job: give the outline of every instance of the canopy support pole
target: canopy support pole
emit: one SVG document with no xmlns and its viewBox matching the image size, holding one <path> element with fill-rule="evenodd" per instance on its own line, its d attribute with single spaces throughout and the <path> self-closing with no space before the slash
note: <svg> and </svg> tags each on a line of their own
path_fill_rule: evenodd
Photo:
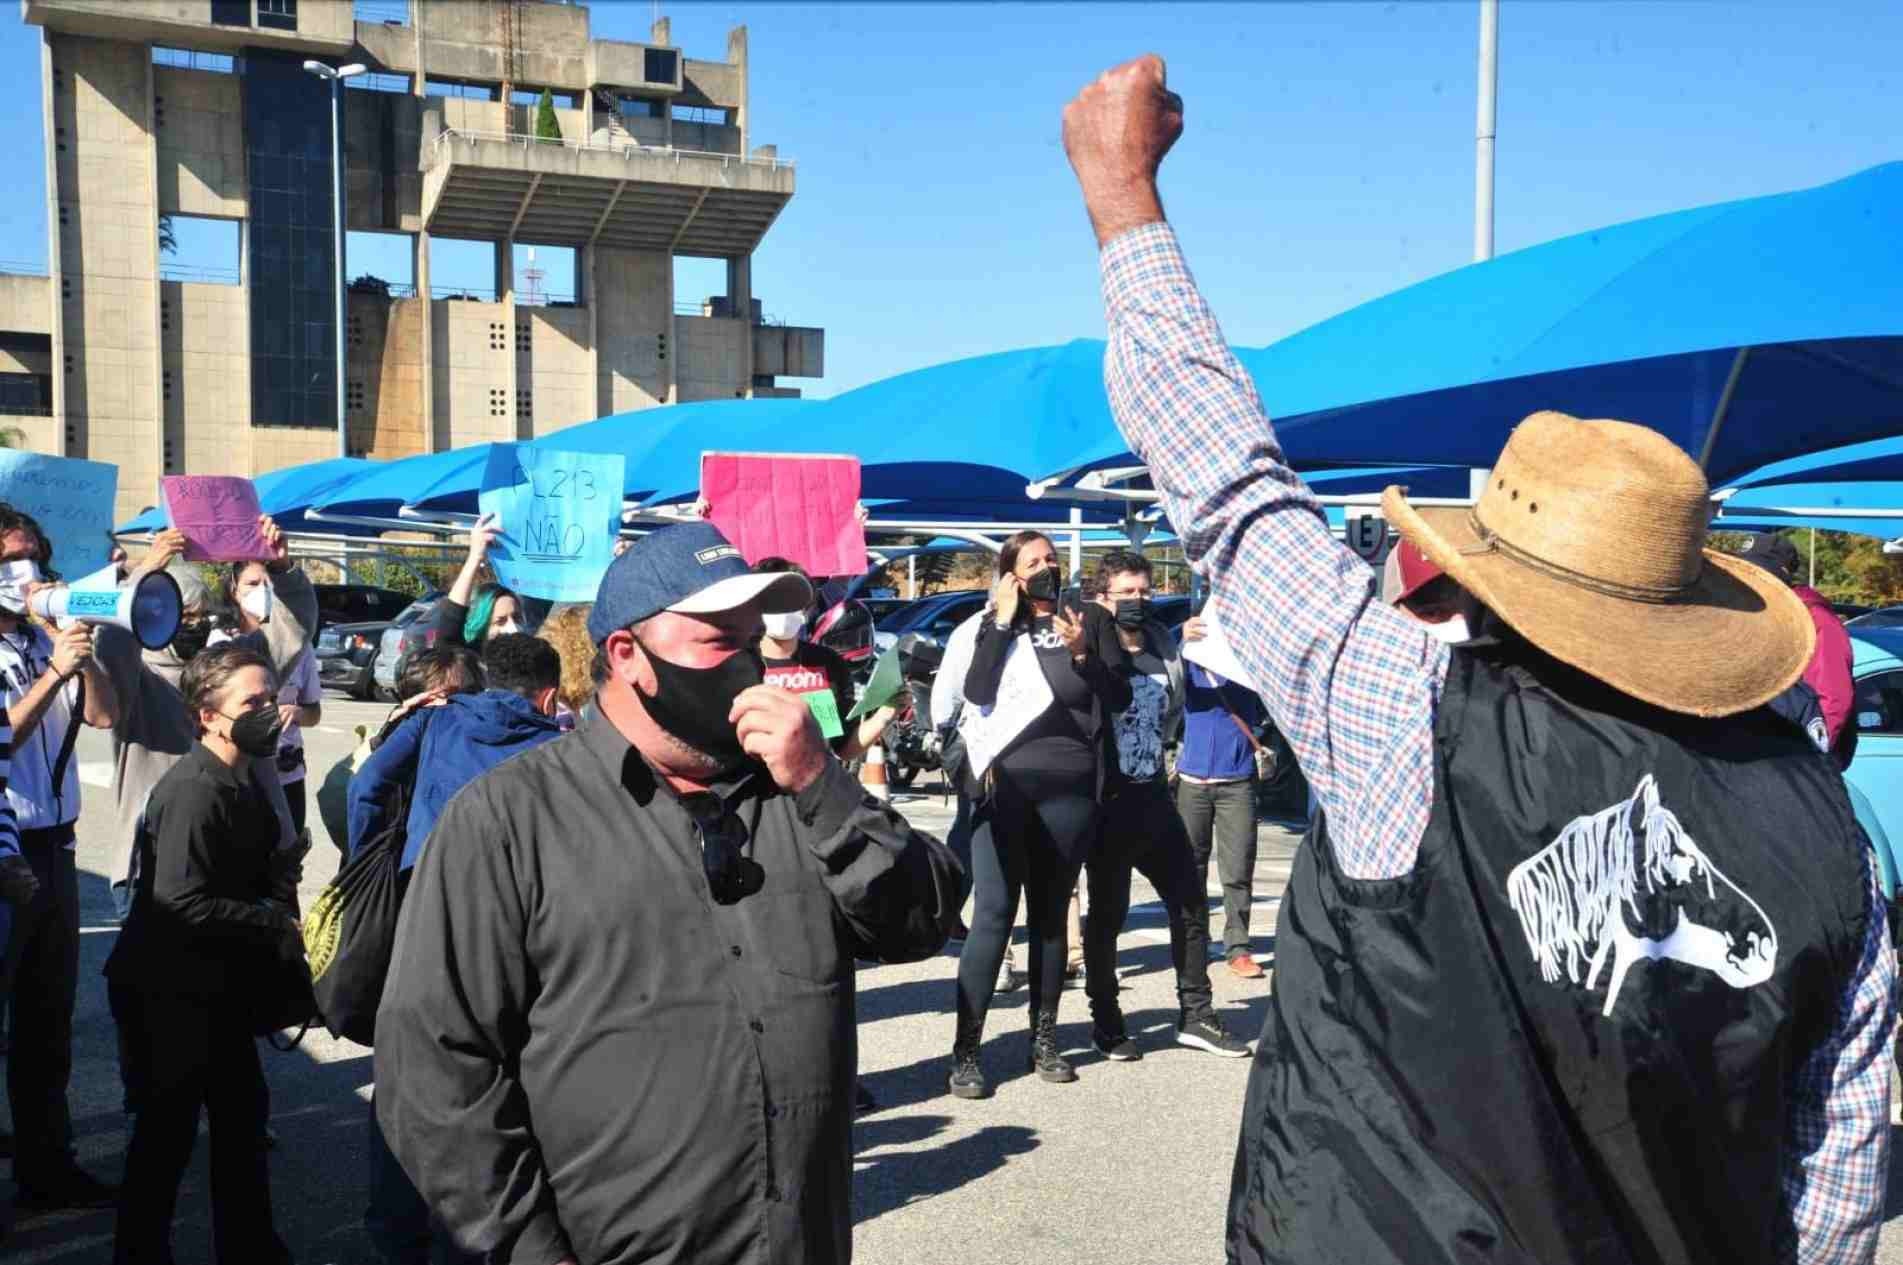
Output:
<svg viewBox="0 0 1903 1265">
<path fill-rule="evenodd" d="M 1083 549 L 1082 506 L 1073 505 L 1069 512 L 1069 520 L 1072 525 L 1070 536 L 1070 546 L 1069 573 L 1073 582 L 1077 582 L 1081 574 Z"/>
<path fill-rule="evenodd" d="M 1735 356 L 1720 397 L 1713 414 L 1699 457 L 1700 469 L 1707 469 L 1729 409 L 1751 348 L 1746 346 L 1740 347 Z"/>
</svg>

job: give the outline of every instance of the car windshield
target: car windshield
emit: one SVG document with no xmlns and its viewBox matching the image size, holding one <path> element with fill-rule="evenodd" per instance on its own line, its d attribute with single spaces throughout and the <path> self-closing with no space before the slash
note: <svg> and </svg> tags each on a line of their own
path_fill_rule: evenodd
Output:
<svg viewBox="0 0 1903 1265">
<path fill-rule="evenodd" d="M 1857 628 L 1890 627 L 1903 627 L 1903 604 L 1868 612 L 1846 622 L 1846 627 Z"/>
<path fill-rule="evenodd" d="M 399 613 L 393 622 L 393 627 L 407 627 L 415 623 L 426 615 L 433 609 L 434 602 L 426 600 L 414 602 Z"/>
<path fill-rule="evenodd" d="M 931 623 L 947 611 L 967 604 L 974 598 L 981 603 L 983 598 L 983 590 L 975 590 L 968 593 L 941 594 L 915 602 L 890 616 L 878 626 L 880 631 L 896 635 L 918 630 Z"/>
</svg>

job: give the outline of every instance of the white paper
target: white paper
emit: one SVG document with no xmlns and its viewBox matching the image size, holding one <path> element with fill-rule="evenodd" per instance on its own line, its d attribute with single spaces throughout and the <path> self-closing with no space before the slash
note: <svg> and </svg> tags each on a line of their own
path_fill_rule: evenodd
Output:
<svg viewBox="0 0 1903 1265">
<path fill-rule="evenodd" d="M 981 778 L 994 760 L 1012 740 L 1054 703 L 1054 695 L 1027 634 L 1019 634 L 1006 662 L 994 705 L 978 710 L 967 706 L 961 717 L 960 731 L 964 739 L 973 776 Z"/>
<path fill-rule="evenodd" d="M 1228 680 L 1260 694 L 1260 690 L 1234 653 L 1223 631 L 1216 609 L 1216 602 L 1212 599 L 1205 607 L 1202 618 L 1205 634 L 1200 640 L 1184 640 L 1182 652 L 1184 658 Z"/>
</svg>

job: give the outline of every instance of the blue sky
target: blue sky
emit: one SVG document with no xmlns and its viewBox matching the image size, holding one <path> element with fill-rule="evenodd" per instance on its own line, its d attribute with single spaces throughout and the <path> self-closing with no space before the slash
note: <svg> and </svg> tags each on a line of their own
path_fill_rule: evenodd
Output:
<svg viewBox="0 0 1903 1265">
<path fill-rule="evenodd" d="M 1471 255 L 1477 4 L 1461 2 L 1186 5 L 662 4 L 689 56 L 721 57 L 728 27 L 744 22 L 751 34 L 753 138 L 798 161 L 798 193 L 755 257 L 755 290 L 770 315 L 827 329 L 827 378 L 794 383 L 822 396 L 904 370 L 979 353 L 1102 334 L 1093 245 L 1058 139 L 1060 109 L 1102 67 L 1143 51 L 1161 52 L 1187 105 L 1188 130 L 1164 169 L 1165 202 L 1232 342 L 1258 346 L 1382 293 L 1463 264 Z M 1501 38 L 1496 245 L 1501 252 L 1635 216 L 1824 182 L 1903 155 L 1903 4 L 1878 2 L 1503 0 Z M 45 260 L 37 32 L 10 14 L 0 22 L 0 129 L 13 138 L 15 193 L 0 206 L 0 260 Z M 643 40 L 654 9 L 645 2 L 593 5 L 596 35 Z M 718 265 L 685 265 L 683 289 L 720 289 Z"/>
</svg>

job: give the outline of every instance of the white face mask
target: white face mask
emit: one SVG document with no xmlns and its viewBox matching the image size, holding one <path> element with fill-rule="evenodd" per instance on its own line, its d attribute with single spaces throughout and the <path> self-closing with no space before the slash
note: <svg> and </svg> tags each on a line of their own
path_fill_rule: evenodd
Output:
<svg viewBox="0 0 1903 1265">
<path fill-rule="evenodd" d="M 777 640 L 792 640 L 797 638 L 806 625 L 807 617 L 803 611 L 767 614 L 763 617 L 766 635 Z"/>
<path fill-rule="evenodd" d="M 509 635 L 522 632 L 522 625 L 512 616 L 502 622 L 494 625 L 491 630 L 491 636 Z"/>
<path fill-rule="evenodd" d="M 31 559 L 20 559 L 0 565 L 0 608 L 20 615 L 26 612 L 26 591 L 28 586 L 39 583 L 42 577 L 37 563 Z"/>
<path fill-rule="evenodd" d="M 1472 640 L 1466 615 L 1458 614 L 1438 623 L 1424 623 L 1424 627 L 1431 636 L 1444 643 L 1451 645 L 1458 645 Z"/>
<path fill-rule="evenodd" d="M 271 587 L 267 582 L 247 592 L 240 600 L 239 604 L 242 610 L 260 623 L 266 622 L 270 617 L 273 606 L 274 595 Z"/>
</svg>

